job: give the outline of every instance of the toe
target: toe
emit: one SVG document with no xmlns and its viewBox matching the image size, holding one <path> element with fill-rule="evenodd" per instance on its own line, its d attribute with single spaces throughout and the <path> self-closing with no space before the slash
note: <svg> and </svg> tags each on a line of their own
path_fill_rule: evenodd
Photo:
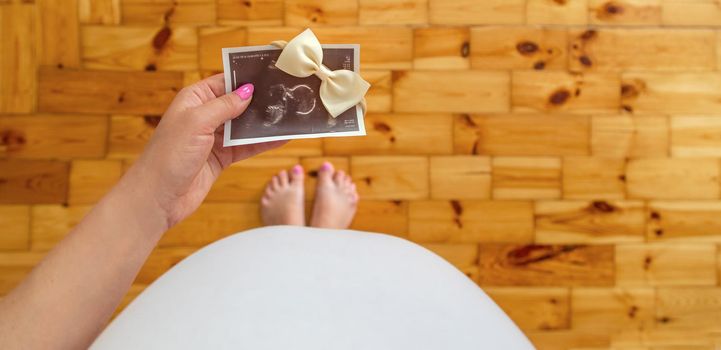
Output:
<svg viewBox="0 0 721 350">
<path fill-rule="evenodd" d="M 294 185 L 302 185 L 304 178 L 304 170 L 302 166 L 300 165 L 295 165 L 292 169 L 290 173 L 290 183 Z"/>
<path fill-rule="evenodd" d="M 281 171 L 280 171 L 278 175 L 280 186 L 283 187 L 288 186 L 289 182 L 289 177 L 287 171 L 283 170 Z"/>
<path fill-rule="evenodd" d="M 345 173 L 343 170 L 339 170 L 334 174 L 333 178 L 334 182 L 338 185 L 342 185 L 345 181 L 346 174 Z"/>
<path fill-rule="evenodd" d="M 271 191 L 275 191 L 280 185 L 280 181 L 278 176 L 276 175 L 277 176 L 273 176 L 268 186 L 268 190 Z"/>
<path fill-rule="evenodd" d="M 319 182 L 324 182 L 331 181 L 335 172 L 332 164 L 328 162 L 324 162 L 320 168 L 318 174 L 318 178 Z"/>
</svg>

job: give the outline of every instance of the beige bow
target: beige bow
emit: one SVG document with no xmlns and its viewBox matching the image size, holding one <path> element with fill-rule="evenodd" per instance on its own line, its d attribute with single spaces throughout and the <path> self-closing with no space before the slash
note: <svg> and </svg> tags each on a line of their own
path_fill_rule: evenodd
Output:
<svg viewBox="0 0 721 350">
<path fill-rule="evenodd" d="M 276 67 L 291 75 L 302 78 L 314 75 L 321 79 L 320 92 L 321 101 L 331 116 L 335 118 L 353 106 L 360 104 L 365 114 L 365 95 L 370 86 L 358 73 L 343 69 L 333 71 L 322 64 L 323 58 L 323 51 L 320 43 L 314 34 L 310 29 L 307 29 L 287 43 L 283 41 L 276 41 L 271 44 L 280 47 L 282 51 L 276 63 Z"/>
</svg>

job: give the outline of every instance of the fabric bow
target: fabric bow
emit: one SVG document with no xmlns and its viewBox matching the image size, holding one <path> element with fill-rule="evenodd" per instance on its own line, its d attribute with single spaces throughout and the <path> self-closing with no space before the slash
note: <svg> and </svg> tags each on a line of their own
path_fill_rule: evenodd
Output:
<svg viewBox="0 0 721 350">
<path fill-rule="evenodd" d="M 282 51 L 276 63 L 276 67 L 291 75 L 302 78 L 314 75 L 321 79 L 320 92 L 321 101 L 331 116 L 335 118 L 350 108 L 360 103 L 365 114 L 365 95 L 370 86 L 358 73 L 343 69 L 333 71 L 322 64 L 323 58 L 322 46 L 314 34 L 310 29 L 307 29 L 287 43 L 283 41 L 276 41 L 271 44 L 280 47 Z"/>
</svg>

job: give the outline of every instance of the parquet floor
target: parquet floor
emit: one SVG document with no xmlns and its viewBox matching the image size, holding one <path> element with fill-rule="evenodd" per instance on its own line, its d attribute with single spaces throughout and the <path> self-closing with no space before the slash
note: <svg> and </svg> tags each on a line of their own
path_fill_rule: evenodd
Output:
<svg viewBox="0 0 721 350">
<path fill-rule="evenodd" d="M 274 172 L 300 162 L 312 173 L 324 158 L 353 173 L 363 199 L 354 228 L 400 235 L 440 253 L 485 288 L 541 349 L 721 349 L 721 258 L 721 22 L 721 2 L 714 0 L 81 0 L 0 0 L 0 295 L 11 289 L 121 175 L 142 149 L 170 98 L 184 85 L 222 69 L 220 47 L 264 44 L 277 39 L 289 39 L 309 25 L 324 43 L 361 43 L 362 73 L 373 85 L 368 97 L 367 137 L 296 141 L 273 153 L 237 164 L 224 173 L 198 212 L 167 234 L 138 277 L 127 301 L 176 262 L 200 247 L 229 234 L 259 225 L 257 201 L 264 183 Z"/>
</svg>

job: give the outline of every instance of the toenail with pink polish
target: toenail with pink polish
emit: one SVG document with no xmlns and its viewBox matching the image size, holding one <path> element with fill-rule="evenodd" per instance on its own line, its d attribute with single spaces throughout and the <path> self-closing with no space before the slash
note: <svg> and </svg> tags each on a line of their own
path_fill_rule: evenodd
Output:
<svg viewBox="0 0 721 350">
<path fill-rule="evenodd" d="M 302 167 L 299 165 L 295 165 L 292 170 L 294 174 L 301 174 L 302 172 Z"/>
</svg>

